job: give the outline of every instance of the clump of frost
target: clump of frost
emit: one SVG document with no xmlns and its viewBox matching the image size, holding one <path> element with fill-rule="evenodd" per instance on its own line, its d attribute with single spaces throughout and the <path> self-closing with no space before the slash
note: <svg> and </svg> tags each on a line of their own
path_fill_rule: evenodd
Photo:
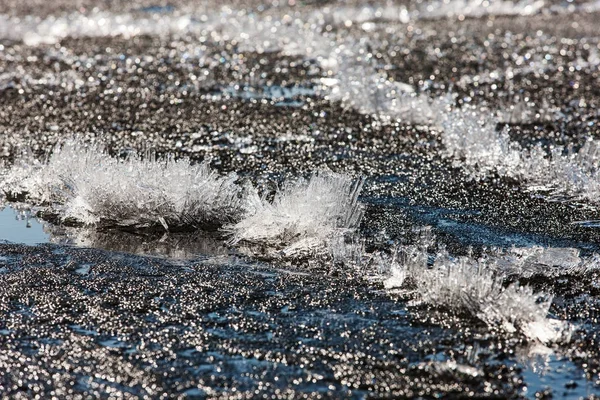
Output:
<svg viewBox="0 0 600 400">
<path fill-rule="evenodd" d="M 28 157 L 18 161 L 3 179 L 3 189 L 10 195 L 25 194 L 31 203 L 49 205 L 64 218 L 72 218 L 85 224 L 95 224 L 100 223 L 124 227 L 147 228 L 161 225 L 167 230 L 215 227 L 240 219 L 245 211 L 244 189 L 235 183 L 237 178 L 233 173 L 222 178 L 205 163 L 192 165 L 187 159 L 160 158 L 150 155 L 144 157 L 137 153 L 131 154 L 125 159 L 112 158 L 97 146 L 88 147 L 75 139 L 57 147 L 46 163 L 33 161 Z"/>
<path fill-rule="evenodd" d="M 499 328 L 509 333 L 519 332 L 531 340 L 546 343 L 567 340 L 570 332 L 570 326 L 564 322 L 548 318 L 548 314 L 552 299 L 550 295 L 534 292 L 532 288 L 515 284 L 505 286 L 504 282 L 507 273 L 515 273 L 528 262 L 542 262 L 553 254 L 559 254 L 566 263 L 565 270 L 573 271 L 573 265 L 590 266 L 574 254 L 566 250 L 558 251 L 536 249 L 530 252 L 523 249 L 514 249 L 503 256 L 498 255 L 480 259 L 465 257 L 454 258 L 443 252 L 436 255 L 433 265 L 428 265 L 428 255 L 421 246 L 407 246 L 397 250 L 396 254 L 386 260 L 388 269 L 384 287 L 389 290 L 396 289 L 408 285 L 414 287 L 414 304 L 423 303 L 470 315 L 484 322 L 489 326 Z M 526 256 L 514 265 L 508 265 L 518 254 Z"/>
<path fill-rule="evenodd" d="M 450 374 L 456 377 L 454 379 L 459 379 L 466 376 L 475 378 L 484 376 L 484 371 L 482 370 L 466 364 L 460 364 L 452 360 L 448 360 L 446 361 L 436 361 L 422 362 L 418 364 L 418 368 L 436 375 L 446 375 Z"/>
<path fill-rule="evenodd" d="M 563 275 L 584 275 L 600 268 L 600 257 L 596 254 L 589 257 L 581 257 L 579 249 L 571 248 L 562 248 L 534 246 L 536 247 L 527 247 L 513 248 L 507 251 L 498 251 L 497 254 L 491 254 L 489 259 L 493 260 L 497 272 L 505 276 L 513 275 L 520 277 L 531 277 L 536 275 L 547 277 L 557 277 Z"/>
<path fill-rule="evenodd" d="M 449 154 L 458 160 L 471 172 L 478 176 L 483 176 L 493 171 L 505 170 L 512 174 L 513 170 L 519 167 L 521 163 L 521 156 L 520 149 L 514 145 L 505 131 L 497 132 L 497 121 L 492 114 L 487 115 L 466 105 L 462 110 L 449 106 L 439 115 L 442 132 L 442 140 Z"/>
<path fill-rule="evenodd" d="M 498 326 L 510 333 L 520 331 L 528 337 L 545 343 L 559 339 L 562 335 L 561 322 L 547 319 L 548 312 L 552 298 L 542 294 L 536 293 L 529 287 L 514 285 L 504 287 L 502 278 L 497 276 L 483 263 L 464 258 L 454 259 L 447 257 L 442 257 L 437 259 L 432 269 L 418 277 L 419 297 L 423 302 L 447 308 L 458 308 L 471 314 L 491 326 Z"/>
<path fill-rule="evenodd" d="M 333 238 L 329 243 L 329 250 L 334 262 L 342 264 L 346 266 L 352 267 L 352 266 L 361 268 L 364 267 L 367 256 L 365 248 L 365 239 L 356 234 L 357 235 L 346 235 Z"/>
<path fill-rule="evenodd" d="M 557 146 L 548 152 L 539 145 L 528 149 L 511 140 L 506 127 L 498 130 L 498 120 L 491 114 L 487 114 L 468 106 L 459 109 L 448 105 L 445 109 L 440 107 L 439 123 L 442 129 L 442 140 L 450 156 L 457 160 L 457 165 L 467 168 L 473 178 L 481 178 L 492 173 L 513 178 L 524 183 L 529 191 L 546 192 L 550 198 L 561 200 L 584 200 L 597 203 L 600 196 L 600 141 L 592 140 L 587 142 L 578 150 Z"/>
<path fill-rule="evenodd" d="M 38 204 L 46 204 L 52 202 L 58 194 L 53 192 L 50 188 L 55 186 L 58 180 L 57 176 L 45 168 L 46 164 L 35 157 L 29 149 L 22 149 L 13 165 L 3 163 L 0 174 L 0 181 L 2 193 L 10 199 L 25 196 L 32 202 Z"/>
<path fill-rule="evenodd" d="M 477 0 L 437 0 L 426 3 L 421 7 L 417 15 L 421 18 L 433 19 L 440 18 L 446 18 L 459 16 L 478 17 L 489 15 L 533 15 L 539 12 L 546 6 L 545 1 L 539 0 L 504 1 L 484 2 Z"/>
<path fill-rule="evenodd" d="M 269 255 L 274 256 L 273 250 L 286 257 L 300 254 L 330 252 L 331 244 L 345 234 L 352 233 L 359 225 L 363 213 L 362 206 L 357 200 L 364 181 L 353 179 L 347 176 L 327 171 L 319 171 L 307 180 L 302 179 L 292 183 L 285 184 L 271 202 L 254 194 L 250 202 L 254 210 L 238 223 L 228 225 L 225 229 L 232 237 L 231 244 L 241 243 L 266 248 Z"/>
<path fill-rule="evenodd" d="M 28 46 L 37 46 L 41 44 L 54 44 L 66 37 L 104 37 L 121 36 L 129 38 L 141 35 L 151 35 L 160 36 L 194 34 L 199 35 L 210 33 L 211 39 L 227 41 L 236 40 L 240 51 L 282 51 L 287 54 L 300 55 L 317 58 L 328 55 L 329 43 L 316 27 L 299 18 L 294 19 L 284 14 L 264 17 L 259 14 L 241 9 L 235 10 L 225 6 L 217 10 L 209 10 L 187 13 L 176 12 L 159 14 L 127 13 L 118 14 L 104 11 L 93 11 L 89 13 L 76 12 L 60 16 L 50 16 L 43 19 L 31 16 L 20 18 L 0 13 L 0 39 L 21 40 Z M 320 22 L 309 15 L 305 15 L 314 24 Z M 320 24 L 325 23 L 321 17 Z"/>
<path fill-rule="evenodd" d="M 324 92 L 328 100 L 341 102 L 344 107 L 354 109 L 363 114 L 375 115 L 384 120 L 399 120 L 407 123 L 424 124 L 430 123 L 436 118 L 431 102 L 426 96 L 417 94 L 412 86 L 407 84 L 390 80 L 386 74 L 379 72 L 371 65 L 365 61 L 357 61 L 355 51 L 347 48 L 351 45 L 342 45 L 337 49 L 341 52 L 336 58 L 337 73 L 334 78 L 324 78 L 321 82 L 325 88 Z"/>
<path fill-rule="evenodd" d="M 576 152 L 571 148 L 564 148 L 558 147 L 553 149 L 548 157 L 538 148 L 529 151 L 525 162 L 526 170 L 530 172 L 527 180 L 530 190 L 547 191 L 556 199 L 566 199 L 585 200 L 597 203 L 600 199 L 600 170 L 599 166 L 600 156 L 600 141 L 594 140 L 589 140 Z"/>
<path fill-rule="evenodd" d="M 483 2 L 479 0 L 434 0 L 421 3 L 417 7 L 391 4 L 347 6 L 339 5 L 332 7 L 309 8 L 308 12 L 271 9 L 265 13 L 225 6 L 216 9 L 197 4 L 167 13 L 156 13 L 136 12 L 116 13 L 95 10 L 88 13 L 73 13 L 41 18 L 34 16 L 18 17 L 0 13 L 0 39 L 21 40 L 28 45 L 53 44 L 66 37 L 107 37 L 121 35 L 127 38 L 145 34 L 161 36 L 191 34 L 201 35 L 209 33 L 214 40 L 236 40 L 243 50 L 253 49 L 259 51 L 283 50 L 290 54 L 302 54 L 316 58 L 326 54 L 322 51 L 327 40 L 324 28 L 329 25 L 358 24 L 364 30 L 370 30 L 380 21 L 406 23 L 417 20 L 456 17 L 481 17 L 487 15 L 530 15 L 538 13 L 548 7 L 543 0 L 532 0 Z M 598 9 L 597 0 L 574 7 L 571 3 L 568 7 L 561 5 L 550 6 L 553 12 L 569 13 L 582 11 L 591 12 Z"/>
</svg>

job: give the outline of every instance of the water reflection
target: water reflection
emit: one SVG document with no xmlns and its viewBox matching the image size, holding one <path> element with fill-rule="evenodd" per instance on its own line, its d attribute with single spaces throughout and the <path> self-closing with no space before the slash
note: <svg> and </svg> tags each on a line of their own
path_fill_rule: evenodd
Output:
<svg viewBox="0 0 600 400">
<path fill-rule="evenodd" d="M 565 356 L 556 353 L 550 348 L 538 343 L 531 343 L 528 345 L 517 349 L 516 356 L 518 363 L 524 367 L 522 373 L 524 386 L 523 391 L 524 398 L 536 398 L 536 393 L 541 392 L 549 388 L 554 388 L 561 387 L 564 391 L 562 396 L 572 398 L 583 398 L 594 393 L 594 387 L 592 382 L 587 379 L 583 369 Z"/>
<path fill-rule="evenodd" d="M 105 249 L 111 251 L 132 253 L 142 255 L 156 256 L 180 259 L 188 259 L 203 255 L 215 256 L 228 254 L 228 250 L 223 240 L 209 233 L 195 233 L 141 234 L 130 233 L 115 230 L 107 231 L 99 231 L 93 227 L 89 228 L 80 227 L 76 228 L 55 225 L 37 218 L 31 210 L 26 208 L 4 207 L 0 209 L 0 241 L 31 245 L 46 243 Z"/>
<path fill-rule="evenodd" d="M 57 244 L 104 249 L 109 251 L 124 252 L 142 255 L 157 256 L 180 259 L 187 259 L 196 257 L 200 255 L 208 255 L 215 256 L 228 254 L 228 250 L 221 239 L 202 233 L 171 233 L 162 235 L 144 234 L 137 234 L 113 230 L 105 232 L 92 229 L 62 227 L 46 223 L 44 228 L 50 235 L 50 241 Z"/>
<path fill-rule="evenodd" d="M 27 209 L 17 209 L 9 207 L 4 207 L 0 206 L 0 241 L 19 243 L 32 245 L 49 242 L 49 234 L 45 231 L 42 223 Z"/>
</svg>

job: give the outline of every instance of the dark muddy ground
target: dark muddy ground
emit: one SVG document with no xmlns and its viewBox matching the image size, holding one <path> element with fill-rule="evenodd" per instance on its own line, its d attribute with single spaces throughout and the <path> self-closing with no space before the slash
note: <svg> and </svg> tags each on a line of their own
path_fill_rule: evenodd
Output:
<svg viewBox="0 0 600 400">
<path fill-rule="evenodd" d="M 586 276 L 534 277 L 520 281 L 555 295 L 551 315 L 577 326 L 569 343 L 557 343 L 543 350 L 523 337 L 493 330 L 473 318 L 433 307 L 410 305 L 411 294 L 388 294 L 372 272 L 346 269 L 326 259 L 295 262 L 261 262 L 241 255 L 217 237 L 88 231 L 45 223 L 49 244 L 29 245 L 0 243 L 0 392 L 9 398 L 166 397 L 254 398 L 411 397 L 568 398 L 597 396 L 600 392 L 600 296 L 597 271 Z M 599 219 L 598 207 L 586 203 L 558 202 L 524 191 L 521 183 L 498 175 L 475 181 L 445 154 L 439 128 L 402 121 L 387 123 L 322 97 L 318 84 L 332 72 L 308 56 L 249 51 L 228 40 L 173 33 L 131 37 L 65 37 L 55 43 L 30 46 L 19 40 L 0 38 L 0 157 L 9 167 L 26 147 L 39 156 L 50 153 L 55 144 L 77 135 L 85 141 L 100 141 L 116 156 L 135 150 L 149 150 L 209 161 L 220 173 L 235 171 L 268 192 L 287 178 L 304 176 L 321 167 L 367 178 L 361 200 L 367 207 L 361 230 L 369 251 L 415 242 L 414 227 L 431 226 L 438 245 L 457 255 L 480 254 L 490 247 L 532 246 L 577 248 L 586 257 L 599 250 L 600 232 L 596 226 L 572 223 Z M 599 47 L 598 12 L 555 13 L 549 9 L 530 16 L 486 16 L 479 18 L 420 19 L 404 25 L 374 18 L 374 28 L 363 33 L 357 24 L 333 23 L 324 27 L 332 41 L 362 34 L 371 38 L 371 63 L 393 80 L 408 83 L 430 98 L 456 92 L 458 104 L 472 103 L 507 112 L 511 138 L 523 145 L 581 145 L 586 139 L 599 137 L 600 69 L 592 61 Z M 8 2 L 0 2 L 0 14 L 45 16 L 67 12 L 89 13 L 93 7 L 116 13 L 170 13 L 192 9 L 183 2 Z M 231 7 L 252 9 L 257 13 L 305 13 L 326 6 L 307 3 L 263 6 L 233 1 Z M 12 236 L 0 218 L 0 240 L 28 243 Z"/>
</svg>

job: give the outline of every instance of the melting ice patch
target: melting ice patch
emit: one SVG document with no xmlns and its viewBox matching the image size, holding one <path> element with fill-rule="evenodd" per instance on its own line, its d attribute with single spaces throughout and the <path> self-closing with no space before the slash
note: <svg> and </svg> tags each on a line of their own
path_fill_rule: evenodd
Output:
<svg viewBox="0 0 600 400">
<path fill-rule="evenodd" d="M 359 225 L 362 215 L 362 206 L 358 201 L 358 196 L 362 187 L 362 180 L 354 180 L 347 176 L 325 171 L 320 171 L 307 180 L 300 180 L 284 185 L 271 202 L 254 194 L 251 200 L 254 210 L 240 221 L 225 228 L 232 236 L 231 242 L 267 247 L 271 256 L 275 255 L 274 251 L 284 256 L 291 256 L 306 252 L 319 253 L 331 249 L 332 242 L 347 233 L 353 232 Z"/>
<path fill-rule="evenodd" d="M 144 157 L 133 153 L 124 160 L 111 157 L 96 146 L 88 147 L 77 141 L 71 141 L 57 147 L 46 163 L 38 162 L 29 157 L 24 157 L 2 176 L 2 189 L 10 196 L 25 195 L 30 202 L 50 205 L 59 212 L 63 219 L 72 218 L 85 224 L 105 224 L 123 227 L 148 228 L 162 225 L 167 230 L 174 230 L 218 226 L 239 219 L 245 211 L 244 189 L 235 183 L 237 177 L 233 174 L 222 177 L 210 170 L 207 164 L 192 164 L 186 159 L 158 158 L 151 155 Z"/>
</svg>

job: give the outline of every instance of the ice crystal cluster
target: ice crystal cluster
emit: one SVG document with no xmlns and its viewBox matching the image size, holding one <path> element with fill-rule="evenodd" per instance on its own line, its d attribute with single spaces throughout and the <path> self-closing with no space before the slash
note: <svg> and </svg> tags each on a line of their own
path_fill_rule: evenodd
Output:
<svg viewBox="0 0 600 400">
<path fill-rule="evenodd" d="M 358 200 L 363 181 L 357 181 L 345 176 L 326 171 L 320 171 L 307 180 L 301 180 L 286 184 L 276 194 L 272 202 L 260 197 L 255 193 L 252 200 L 254 212 L 236 224 L 229 225 L 226 229 L 232 236 L 232 243 L 243 243 L 265 245 L 270 249 L 279 249 L 285 256 L 308 250 L 319 251 L 324 248 L 330 248 L 330 244 L 338 238 L 355 230 L 359 225 L 362 215 L 362 207 Z"/>
<path fill-rule="evenodd" d="M 10 195 L 26 194 L 29 201 L 38 204 L 49 204 L 64 218 L 72 218 L 85 224 L 95 224 L 99 223 L 124 227 L 143 228 L 162 226 L 168 230 L 175 230 L 216 226 L 241 218 L 245 211 L 244 189 L 235 183 L 237 177 L 233 174 L 223 177 L 210 170 L 207 164 L 192 164 L 186 159 L 158 158 L 151 155 L 143 157 L 135 152 L 124 159 L 113 158 L 96 146 L 87 147 L 76 139 L 57 147 L 46 163 L 34 162 L 29 158 L 21 159 L 5 177 L 2 187 Z"/>
<path fill-rule="evenodd" d="M 416 9 L 410 10 L 404 6 L 386 5 L 379 7 L 370 6 L 329 8 L 314 11 L 303 19 L 286 16 L 282 19 L 273 17 L 262 18 L 253 13 L 224 7 L 217 12 L 199 7 L 190 14 L 170 13 L 135 13 L 117 14 L 101 11 L 96 11 L 86 15 L 77 13 L 56 17 L 52 16 L 42 20 L 33 17 L 17 18 L 0 14 L 0 38 L 23 40 L 25 44 L 35 46 L 44 43 L 54 43 L 65 37 L 106 36 L 119 36 L 130 37 L 147 34 L 160 35 L 204 35 L 209 33 L 214 40 L 236 41 L 240 51 L 280 51 L 285 54 L 301 56 L 318 62 L 321 68 L 335 73 L 330 94 L 331 100 L 340 100 L 347 106 L 356 108 L 363 112 L 408 122 L 427 123 L 432 120 L 432 111 L 429 106 L 430 99 L 423 95 L 417 95 L 410 85 L 389 80 L 387 76 L 373 68 L 367 56 L 367 43 L 353 39 L 334 44 L 325 32 L 328 24 L 341 22 L 362 24 L 362 29 L 369 30 L 372 19 L 396 21 L 403 23 L 422 18 L 445 18 L 449 15 L 528 15 L 539 11 L 544 2 L 529 0 L 517 2 L 501 1 L 482 6 L 480 1 L 453 0 L 424 3 Z"/>
<path fill-rule="evenodd" d="M 489 326 L 498 328 L 510 333 L 520 333 L 531 340 L 547 343 L 568 339 L 570 328 L 568 324 L 547 317 L 552 297 L 543 293 L 535 293 L 532 288 L 515 284 L 505 286 L 504 282 L 508 274 L 523 276 L 532 273 L 533 266 L 557 256 L 553 264 L 564 262 L 564 265 L 554 266 L 564 273 L 582 273 L 598 267 L 598 260 L 583 260 L 571 249 L 515 249 L 493 257 L 478 259 L 467 257 L 454 258 L 443 252 L 436 254 L 433 266 L 428 266 L 428 254 L 419 245 L 402 248 L 386 263 L 389 267 L 387 278 L 384 284 L 388 290 L 405 286 L 407 282 L 414 287 L 415 302 L 427 304 L 459 313 L 465 313 L 484 322 Z M 547 268 L 536 268 L 535 273 L 544 273 Z"/>
<path fill-rule="evenodd" d="M 384 121 L 397 120 L 411 124 L 428 124 L 435 121 L 436 116 L 432 105 L 433 101 L 421 94 L 417 94 L 411 85 L 390 79 L 386 73 L 379 71 L 370 59 L 368 47 L 364 42 L 348 39 L 343 43 L 338 45 L 331 52 L 329 57 L 320 60 L 322 67 L 335 71 L 335 76 L 321 79 L 322 89 L 321 94 L 331 101 L 339 101 L 344 107 L 356 110 L 360 113 L 374 115 Z"/>
<path fill-rule="evenodd" d="M 497 273 L 507 276 L 525 277 L 542 276 L 550 278 L 554 278 L 565 275 L 577 275 L 582 276 L 600 268 L 600 258 L 597 254 L 587 257 L 581 257 L 580 250 L 573 248 L 568 248 L 546 247 L 535 246 L 533 247 L 526 247 L 512 248 L 508 250 L 493 250 L 489 256 Z"/>
<path fill-rule="evenodd" d="M 588 141 L 578 150 L 558 146 L 548 152 L 539 145 L 528 149 L 511 140 L 507 128 L 497 129 L 498 122 L 493 115 L 483 113 L 471 107 L 466 106 L 461 109 L 452 107 L 441 112 L 440 119 L 442 130 L 442 139 L 449 154 L 468 168 L 473 177 L 482 177 L 494 172 L 500 175 L 514 178 L 524 183 L 530 191 L 545 192 L 552 198 L 584 200 L 596 202 L 600 193 L 600 173 L 597 165 L 600 160 L 600 142 L 593 140 Z"/>
<path fill-rule="evenodd" d="M 311 178 L 285 183 L 270 202 L 248 184 L 240 184 L 235 174 L 221 176 L 205 163 L 192 165 L 188 159 L 158 158 L 152 155 L 129 154 L 125 159 L 111 157 L 97 146 L 86 147 L 81 141 L 73 140 L 57 147 L 46 162 L 40 162 L 29 156 L 25 155 L 0 176 L 3 191 L 10 196 L 25 196 L 30 203 L 47 206 L 63 219 L 73 219 L 83 224 L 134 229 L 160 228 L 169 231 L 219 229 L 231 237 L 231 243 L 258 246 L 268 249 L 266 253 L 272 255 L 279 250 L 285 255 L 310 252 L 330 252 L 332 243 L 358 227 L 362 216 L 362 205 L 357 201 L 363 181 L 325 170 L 315 173 Z"/>
<path fill-rule="evenodd" d="M 483 176 L 493 171 L 504 172 L 504 175 L 513 175 L 518 172 L 521 162 L 521 153 L 505 131 L 497 132 L 497 121 L 491 113 L 488 115 L 476 109 L 466 106 L 460 109 L 450 106 L 440 113 L 439 117 L 442 130 L 442 140 L 450 156 L 464 163 L 469 171 L 478 176 Z"/>
<path fill-rule="evenodd" d="M 510 115 L 500 112 L 500 118 L 490 110 L 486 112 L 471 105 L 456 107 L 451 93 L 436 99 L 430 99 L 422 94 L 416 94 L 415 89 L 409 85 L 391 80 L 368 61 L 366 44 L 347 40 L 336 47 L 324 66 L 331 67 L 336 73 L 334 77 L 321 79 L 326 97 L 332 101 L 339 101 L 346 107 L 387 120 L 399 121 L 412 124 L 428 124 L 440 128 L 442 141 L 447 150 L 447 154 L 468 171 L 473 178 L 478 179 L 493 174 L 514 178 L 524 183 L 528 190 L 545 193 L 555 199 L 582 200 L 596 202 L 600 194 L 600 183 L 598 141 L 588 141 L 578 150 L 558 146 L 549 151 L 539 146 L 525 148 L 511 139 L 507 127 L 502 127 L 501 120 L 530 118 L 531 111 L 522 104 L 515 104 Z M 526 11 L 528 6 L 524 3 L 516 7 Z M 551 114 L 557 110 L 542 110 L 540 115 L 547 113 Z"/>
</svg>

